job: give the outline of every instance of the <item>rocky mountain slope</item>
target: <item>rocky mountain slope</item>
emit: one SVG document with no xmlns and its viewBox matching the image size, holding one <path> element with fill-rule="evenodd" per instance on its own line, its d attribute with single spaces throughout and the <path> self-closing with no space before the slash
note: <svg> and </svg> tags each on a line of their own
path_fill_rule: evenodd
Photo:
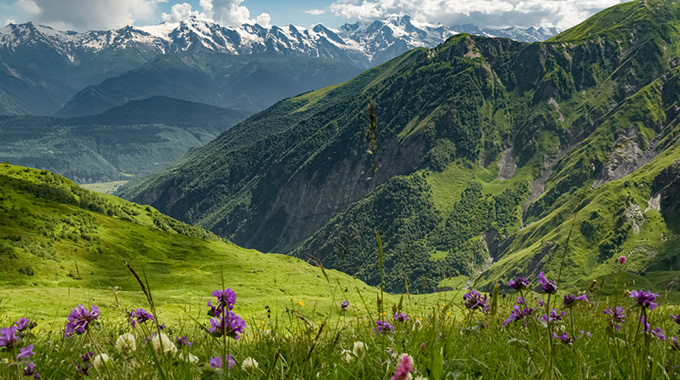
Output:
<svg viewBox="0 0 680 380">
<path fill-rule="evenodd" d="M 481 276 L 486 283 L 516 274 L 533 275 L 542 270 L 560 272 L 569 283 L 606 275 L 617 269 L 610 263 L 621 254 L 630 256 L 629 270 L 643 273 L 651 268 L 675 269 L 678 226 L 672 212 L 677 205 L 675 165 L 680 157 L 679 126 L 680 5 L 676 1 L 648 0 L 620 4 L 545 42 L 536 44 L 457 34 L 435 49 L 416 49 L 345 83 L 283 101 L 237 126 L 213 142 L 183 158 L 171 170 L 132 184 L 121 194 L 137 202 L 150 204 L 170 215 L 202 226 L 243 246 L 313 258 L 375 284 L 377 278 L 376 230 L 382 238 L 389 289 L 403 290 L 407 280 L 415 290 L 430 291 L 448 276 Z M 375 103 L 375 147 L 367 141 L 370 103 Z"/>
</svg>

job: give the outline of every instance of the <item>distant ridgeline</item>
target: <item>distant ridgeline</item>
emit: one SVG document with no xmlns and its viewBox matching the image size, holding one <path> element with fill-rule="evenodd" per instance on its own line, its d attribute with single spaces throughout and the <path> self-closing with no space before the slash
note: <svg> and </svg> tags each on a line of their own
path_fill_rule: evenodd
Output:
<svg viewBox="0 0 680 380">
<path fill-rule="evenodd" d="M 144 100 L 132 101 L 95 116 L 66 118 L 21 116 L 0 118 L 0 161 L 8 161 L 15 164 L 48 170 L 59 173 L 79 183 L 104 182 L 126 180 L 133 176 L 152 173 L 168 167 L 190 149 L 204 145 L 240 121 L 244 120 L 250 113 L 158 96 Z"/>
<path fill-rule="evenodd" d="M 387 289 L 394 291 L 430 292 L 451 276 L 479 277 L 482 286 L 517 275 L 532 276 L 543 270 L 557 274 L 563 261 L 562 284 L 574 284 L 606 277 L 620 268 L 612 262 L 620 255 L 628 256 L 626 270 L 639 275 L 654 273 L 650 279 L 658 287 L 679 287 L 680 208 L 680 4 L 671 1 L 645 0 L 617 5 L 545 42 L 529 43 L 459 34 L 433 49 L 418 48 L 343 83 L 280 102 L 221 135 L 218 139 L 189 153 L 171 170 L 136 181 L 120 191 L 124 198 L 151 205 L 172 217 L 201 226 L 240 245 L 314 259 L 373 284 L 379 283 L 377 231 L 382 238 Z M 366 139 L 369 124 L 368 106 L 375 103 L 375 151 Z"/>
</svg>

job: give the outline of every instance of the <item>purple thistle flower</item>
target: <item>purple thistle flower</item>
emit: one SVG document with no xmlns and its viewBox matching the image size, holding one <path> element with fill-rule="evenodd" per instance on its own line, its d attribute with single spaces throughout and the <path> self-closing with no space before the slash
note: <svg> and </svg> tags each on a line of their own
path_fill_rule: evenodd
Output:
<svg viewBox="0 0 680 380">
<path fill-rule="evenodd" d="M 67 321 L 64 332 L 64 336 L 67 338 L 71 336 L 75 333 L 80 334 L 85 333 L 89 323 L 99 319 L 100 315 L 100 312 L 97 306 L 92 305 L 91 310 L 89 310 L 81 305 L 79 305 L 73 309 L 67 318 Z"/>
<path fill-rule="evenodd" d="M 34 328 L 37 324 L 38 323 L 32 322 L 27 318 L 21 318 L 14 322 L 14 325 L 17 327 L 18 331 L 22 332 L 28 329 L 30 329 Z"/>
<path fill-rule="evenodd" d="M 394 318 L 395 322 L 405 322 L 410 320 L 409 316 L 405 313 L 398 313 L 398 312 L 394 314 Z"/>
<path fill-rule="evenodd" d="M 20 349 L 20 352 L 17 356 L 17 361 L 21 361 L 24 359 L 28 359 L 33 355 L 35 355 L 35 352 L 33 352 L 33 345 L 28 345 L 27 347 L 23 348 Z"/>
<path fill-rule="evenodd" d="M 635 298 L 640 306 L 644 308 L 649 308 L 649 310 L 653 310 L 659 305 L 653 301 L 659 296 L 659 294 L 652 293 L 652 291 L 650 290 L 646 292 L 643 290 L 638 291 L 633 289 L 630 293 L 630 298 Z"/>
<path fill-rule="evenodd" d="M 176 338 L 179 346 L 186 346 L 188 345 L 191 349 L 192 347 L 193 342 L 189 342 L 187 336 L 185 335 L 186 336 L 178 337 Z"/>
<path fill-rule="evenodd" d="M 517 305 L 515 305 L 509 317 L 503 322 L 501 326 L 503 327 L 510 323 L 525 319 L 531 315 L 534 310 L 533 308 L 528 308 L 522 309 Z M 527 320 L 522 324 L 525 328 L 528 320 Z"/>
<path fill-rule="evenodd" d="M 389 332 L 394 332 L 394 326 L 390 324 L 386 321 L 381 320 L 377 320 L 376 323 L 376 328 L 372 330 L 378 334 L 376 335 L 383 334 Z"/>
<path fill-rule="evenodd" d="M 560 340 L 565 344 L 569 344 L 575 342 L 575 338 L 570 338 L 567 332 L 565 332 L 559 336 L 555 334 L 557 333 L 553 333 L 553 337 Z"/>
<path fill-rule="evenodd" d="M 14 347 L 14 344 L 18 341 L 18 337 L 16 334 L 17 330 L 17 326 L 11 326 L 9 327 L 0 329 L 0 347 L 10 348 Z"/>
<path fill-rule="evenodd" d="M 82 358 L 84 362 L 86 362 L 90 361 L 91 358 L 94 357 L 94 354 L 91 350 L 83 355 L 81 355 L 81 359 Z"/>
<path fill-rule="evenodd" d="M 474 289 L 464 295 L 463 298 L 466 307 L 472 310 L 479 309 L 482 313 L 486 313 L 488 311 L 488 307 L 486 303 L 486 297 L 484 297 Z"/>
<path fill-rule="evenodd" d="M 513 279 L 512 279 L 508 282 L 508 286 L 516 290 L 518 290 L 526 288 L 530 285 L 530 280 L 526 278 L 521 276 L 518 276 Z"/>
<path fill-rule="evenodd" d="M 559 314 L 557 314 L 557 310 L 556 308 L 550 311 L 550 315 L 549 322 L 553 322 L 558 321 L 563 319 L 561 317 L 567 313 L 563 311 Z M 541 321 L 546 322 L 548 322 L 548 318 L 545 314 L 541 316 Z"/>
<path fill-rule="evenodd" d="M 243 333 L 247 325 L 241 317 L 231 311 L 228 315 L 228 319 L 221 315 L 219 318 L 210 318 L 210 333 L 216 336 L 226 335 L 235 339 L 238 340 Z"/>
<path fill-rule="evenodd" d="M 349 305 L 349 302 L 347 301 L 343 301 L 340 303 L 342 311 L 346 311 Z"/>
<path fill-rule="evenodd" d="M 80 367 L 82 366 L 79 364 L 77 364 L 77 368 L 76 372 L 77 374 L 86 375 L 90 375 L 89 370 L 91 366 L 92 365 L 88 363 L 87 366 Z"/>
<path fill-rule="evenodd" d="M 547 280 L 545 276 L 545 273 L 543 271 L 538 275 L 537 280 L 545 293 L 552 294 L 556 293 L 557 289 L 557 287 L 554 281 Z"/>
<path fill-rule="evenodd" d="M 26 376 L 34 376 L 35 379 L 39 378 L 39 376 L 35 368 L 35 364 L 31 363 L 29 363 L 23 370 L 23 375 Z"/>
<path fill-rule="evenodd" d="M 138 310 L 130 310 L 129 312 L 125 312 L 128 314 L 128 318 L 132 327 L 135 328 L 137 323 L 143 323 L 149 320 L 155 320 L 154 316 L 150 313 L 141 308 L 136 309 Z"/>
<path fill-rule="evenodd" d="M 588 298 L 587 298 L 586 294 L 577 297 L 577 296 L 569 294 L 568 294 L 564 296 L 564 306 L 569 307 L 573 305 L 575 301 L 579 300 L 583 300 L 587 302 L 589 302 Z"/>
<path fill-rule="evenodd" d="M 211 367 L 216 368 L 221 368 L 223 367 L 222 358 L 220 357 L 214 357 L 216 358 L 211 358 L 209 361 Z M 235 362 L 232 357 L 230 353 L 228 356 L 228 369 L 232 369 L 230 368 L 235 365 Z"/>
</svg>

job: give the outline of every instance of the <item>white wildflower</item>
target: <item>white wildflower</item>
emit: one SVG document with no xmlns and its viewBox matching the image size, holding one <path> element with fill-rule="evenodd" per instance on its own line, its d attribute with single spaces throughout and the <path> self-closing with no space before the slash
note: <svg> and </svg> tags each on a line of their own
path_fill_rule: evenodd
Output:
<svg viewBox="0 0 680 380">
<path fill-rule="evenodd" d="M 191 364 L 195 364 L 199 362 L 199 358 L 194 355 L 190 353 L 185 353 L 183 352 L 179 354 L 178 357 L 181 361 L 185 361 L 191 363 Z"/>
<path fill-rule="evenodd" d="M 134 335 L 126 333 L 120 336 L 119 336 L 116 342 L 116 347 L 119 352 L 123 355 L 128 355 L 136 350 L 136 341 Z"/>
<path fill-rule="evenodd" d="M 354 343 L 353 350 L 354 355 L 359 356 L 363 355 L 366 351 L 366 346 L 363 342 L 359 341 L 358 341 Z"/>
<path fill-rule="evenodd" d="M 110 363 L 111 361 L 110 357 L 106 354 L 97 354 L 92 360 L 93 367 L 98 371 L 100 371 L 104 369 L 106 365 Z"/>
<path fill-rule="evenodd" d="M 254 359 L 250 357 L 248 357 L 242 361 L 242 369 L 247 372 L 251 372 L 256 370 L 258 367 L 258 362 Z"/>
<path fill-rule="evenodd" d="M 161 333 L 153 337 L 152 342 L 154 349 L 158 355 L 168 354 L 173 355 L 177 352 L 177 348 L 173 342 L 163 333 Z"/>
<path fill-rule="evenodd" d="M 341 355 L 342 360 L 343 360 L 348 363 L 352 362 L 354 358 L 351 354 L 351 351 L 343 349 Z"/>
</svg>

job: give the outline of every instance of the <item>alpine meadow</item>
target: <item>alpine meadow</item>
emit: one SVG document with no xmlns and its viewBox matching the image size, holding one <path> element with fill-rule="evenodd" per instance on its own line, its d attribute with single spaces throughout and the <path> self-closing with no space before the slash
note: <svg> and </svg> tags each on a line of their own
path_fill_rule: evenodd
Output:
<svg viewBox="0 0 680 380">
<path fill-rule="evenodd" d="M 64 19 L 40 1 L 30 2 L 41 12 L 0 0 L 9 18 L 30 14 L 37 21 L 0 27 L 0 379 L 430 379 L 680 379 L 680 0 L 537 2 L 491 1 L 460 11 L 461 4 L 421 0 L 409 2 L 324 0 L 302 14 L 327 21 L 355 17 L 357 21 L 334 27 L 316 24 L 311 27 L 269 25 L 268 12 L 249 20 L 250 0 L 229 1 L 231 19 L 219 1 L 153 2 L 160 25 L 138 26 L 138 14 L 117 3 L 133 24 L 117 29 L 84 31 L 76 16 L 99 9 L 96 0 Z M 574 8 L 592 16 L 562 32 L 557 28 Z M 65 31 L 39 23 L 52 20 Z M 371 17 L 352 16 L 369 8 Z"/>
</svg>

